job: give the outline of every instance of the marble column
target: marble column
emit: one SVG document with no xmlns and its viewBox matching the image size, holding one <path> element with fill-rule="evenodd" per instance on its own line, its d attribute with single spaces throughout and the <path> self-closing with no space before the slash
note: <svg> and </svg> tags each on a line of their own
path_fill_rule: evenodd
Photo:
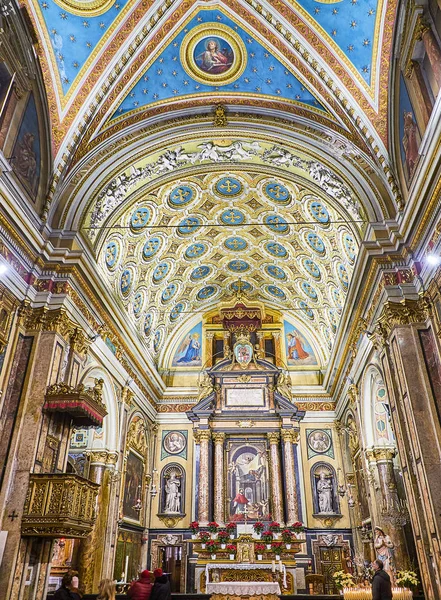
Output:
<svg viewBox="0 0 441 600">
<path fill-rule="evenodd" d="M 224 524 L 225 517 L 224 492 L 224 448 L 225 432 L 213 432 L 214 448 L 214 520 L 220 524 Z"/>
<path fill-rule="evenodd" d="M 382 500 L 382 516 L 389 529 L 389 534 L 395 546 L 394 552 L 396 563 L 401 569 L 409 567 L 409 560 L 403 528 L 404 523 L 393 519 L 395 510 L 399 516 L 400 506 L 400 501 L 397 489 L 393 460 L 396 454 L 396 448 L 375 448 L 374 453 L 376 459 L 379 478 L 380 491 Z"/>
<path fill-rule="evenodd" d="M 283 504 L 282 500 L 283 496 L 281 474 L 281 468 L 279 452 L 280 432 L 268 432 L 267 436 L 270 446 L 270 477 L 271 485 L 272 507 L 272 518 L 276 521 L 282 524 L 283 520 Z"/>
<path fill-rule="evenodd" d="M 441 556 L 439 540 L 441 535 L 441 479 L 440 475 L 441 453 L 439 442 L 439 421 L 437 413 L 437 403 L 440 399 L 439 375 L 441 362 L 438 344 L 433 332 L 435 316 L 427 299 L 423 298 L 419 300 L 405 300 L 401 302 L 386 302 L 375 328 L 372 339 L 379 353 L 388 392 L 393 427 L 398 450 L 408 505 L 426 600 L 440 599 L 441 592 Z"/>
<path fill-rule="evenodd" d="M 290 524 L 299 520 L 298 502 L 295 472 L 294 451 L 293 444 L 297 444 L 299 432 L 292 429 L 281 430 L 283 445 L 285 472 L 285 493 L 286 507 L 287 523 Z"/>
<path fill-rule="evenodd" d="M 79 572 L 80 580 L 85 586 L 86 593 L 94 593 L 98 592 L 98 586 L 100 581 L 103 577 L 103 558 L 105 549 L 104 544 L 100 542 L 105 538 L 108 521 L 108 515 L 110 503 L 111 473 L 114 469 L 118 457 L 117 453 L 111 453 L 104 450 L 98 450 L 89 452 L 90 465 L 89 470 L 89 479 L 101 486 L 98 494 L 96 520 L 91 534 L 86 538 L 81 541 L 78 560 L 79 560 Z"/>
<path fill-rule="evenodd" d="M 212 367 L 214 363 L 213 362 L 213 347 L 214 331 L 209 331 L 204 334 L 206 335 L 205 336 L 207 341 L 206 359 L 205 364 L 207 369 L 208 368 Z"/>
<path fill-rule="evenodd" d="M 201 526 L 206 526 L 209 521 L 209 476 L 210 472 L 209 457 L 209 443 L 211 436 L 211 431 L 207 429 L 205 430 L 194 430 L 194 434 L 195 442 L 200 445 L 199 473 L 198 490 L 198 519 Z"/>
<path fill-rule="evenodd" d="M 435 79 L 439 87 L 441 87 L 441 52 L 440 47 L 436 38 L 430 26 L 425 26 L 427 27 L 423 27 L 422 34 L 422 38 L 427 55 L 432 69 L 434 74 Z"/>
</svg>

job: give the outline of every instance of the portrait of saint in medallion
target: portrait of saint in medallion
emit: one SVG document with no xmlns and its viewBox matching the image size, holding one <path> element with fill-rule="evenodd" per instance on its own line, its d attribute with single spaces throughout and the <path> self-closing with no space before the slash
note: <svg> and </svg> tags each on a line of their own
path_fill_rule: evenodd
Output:
<svg viewBox="0 0 441 600">
<path fill-rule="evenodd" d="M 230 44 L 222 37 L 214 36 L 200 40 L 196 45 L 193 52 L 194 62 L 202 72 L 214 75 L 225 73 L 230 70 L 234 62 L 234 51 Z"/>
<path fill-rule="evenodd" d="M 311 449 L 318 453 L 324 453 L 328 451 L 331 446 L 331 440 L 328 433 L 322 430 L 315 430 L 309 434 L 308 439 L 308 443 Z"/>
<path fill-rule="evenodd" d="M 170 432 L 164 437 L 163 444 L 165 450 L 170 454 L 176 454 L 180 453 L 184 449 L 186 444 L 186 440 L 184 436 L 179 432 Z"/>
</svg>

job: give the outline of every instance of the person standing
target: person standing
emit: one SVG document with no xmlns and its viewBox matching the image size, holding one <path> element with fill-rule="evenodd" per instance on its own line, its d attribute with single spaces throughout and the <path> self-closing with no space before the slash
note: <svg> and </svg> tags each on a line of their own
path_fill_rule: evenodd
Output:
<svg viewBox="0 0 441 600">
<path fill-rule="evenodd" d="M 163 572 L 161 568 L 159 568 L 154 570 L 155 583 L 154 584 L 150 600 L 171 600 L 171 590 L 170 583 L 167 576 Z"/>
<path fill-rule="evenodd" d="M 392 600 L 392 591 L 391 580 L 389 574 L 384 570 L 384 566 L 381 560 L 377 559 L 371 564 L 375 572 L 372 582 L 372 600 Z"/>
<path fill-rule="evenodd" d="M 133 582 L 130 587 L 128 591 L 128 595 L 131 600 L 147 600 L 151 597 L 152 591 L 151 574 L 149 570 L 145 570 L 140 573 L 139 579 Z"/>
</svg>

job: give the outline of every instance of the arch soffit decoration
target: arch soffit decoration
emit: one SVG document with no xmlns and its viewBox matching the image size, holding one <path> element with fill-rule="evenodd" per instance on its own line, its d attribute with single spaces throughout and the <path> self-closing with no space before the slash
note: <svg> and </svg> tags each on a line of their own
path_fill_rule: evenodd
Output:
<svg viewBox="0 0 441 600">
<path fill-rule="evenodd" d="M 50 104 L 59 110 L 53 110 L 54 127 L 59 136 L 54 143 L 60 155 L 70 153 L 77 142 L 71 143 L 77 135 L 81 138 L 84 133 L 84 125 L 95 112 L 95 108 L 104 103 L 109 91 L 117 88 L 125 93 L 131 82 L 128 76 L 130 64 L 137 65 L 131 71 L 138 72 L 140 56 L 150 56 L 145 50 L 145 39 L 147 35 L 158 44 L 170 29 L 169 12 L 164 7 L 174 3 L 169 1 L 163 6 L 158 7 L 155 14 L 141 14 L 141 3 L 135 4 L 128 10 L 126 6 L 103 38 L 94 48 L 86 70 L 80 73 L 66 96 L 61 90 L 58 71 L 49 33 L 45 25 L 40 4 L 35 0 L 26 0 L 44 52 L 41 56 Z M 314 72 L 314 87 L 328 89 L 328 99 L 349 116 L 349 120 L 362 137 L 371 138 L 369 144 L 376 153 L 386 140 L 386 125 L 387 85 L 377 77 L 373 77 L 373 96 L 369 93 L 351 68 L 345 53 L 335 51 L 333 39 L 296 4 L 289 7 L 278 3 L 272 10 L 280 9 L 280 13 L 271 14 L 259 4 L 251 2 L 244 5 L 232 0 L 225 3 L 232 15 L 247 11 L 246 20 L 265 37 L 266 42 L 281 52 L 289 48 L 291 53 L 290 62 L 299 64 L 309 76 Z M 380 64 L 387 64 L 391 47 L 392 29 L 390 25 L 379 31 L 374 43 L 382 50 L 374 53 L 374 64 L 377 71 Z M 379 3 L 379 18 L 387 16 L 388 23 L 397 3 Z M 131 57 L 122 59 L 123 53 L 114 54 L 114 47 L 130 49 Z M 173 10 L 173 20 L 181 16 L 184 6 Z M 300 31 L 305 31 L 305 37 L 315 40 L 311 45 L 301 36 Z M 139 22 L 139 30 L 128 26 L 128 22 Z M 319 53 L 314 49 L 318 45 L 323 46 L 323 52 Z M 63 2 L 68 4 L 89 5 L 81 2 Z M 104 60 L 108 66 L 105 70 L 99 64 Z M 376 122 L 378 134 L 369 121 Z M 375 96 L 374 107 L 371 98 Z M 124 25 L 118 28 L 117 23 Z"/>
</svg>

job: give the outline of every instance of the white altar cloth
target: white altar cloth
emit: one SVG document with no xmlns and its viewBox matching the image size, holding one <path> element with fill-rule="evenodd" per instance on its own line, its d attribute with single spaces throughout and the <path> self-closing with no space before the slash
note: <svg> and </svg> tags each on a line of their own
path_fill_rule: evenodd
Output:
<svg viewBox="0 0 441 600">
<path fill-rule="evenodd" d="M 222 582 L 218 583 L 206 583 L 206 594 L 225 594 L 249 596 L 254 595 L 266 595 L 270 594 L 277 595 L 281 594 L 279 583 L 275 582 Z"/>
<path fill-rule="evenodd" d="M 207 563 L 205 569 L 206 585 L 209 585 L 209 572 L 210 570 L 226 568 L 229 569 L 245 570 L 266 569 L 274 569 L 274 566 L 271 564 L 263 564 L 259 561 L 255 563 Z M 282 566 L 283 587 L 287 588 L 286 568 L 284 564 Z M 279 567 L 277 564 L 277 571 Z"/>
</svg>

